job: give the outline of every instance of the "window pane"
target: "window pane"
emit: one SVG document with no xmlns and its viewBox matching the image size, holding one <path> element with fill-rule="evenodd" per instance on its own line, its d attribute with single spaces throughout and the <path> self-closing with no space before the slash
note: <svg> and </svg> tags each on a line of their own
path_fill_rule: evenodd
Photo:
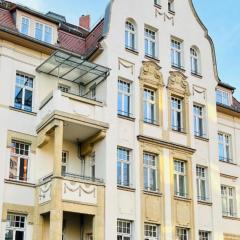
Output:
<svg viewBox="0 0 240 240">
<path fill-rule="evenodd" d="M 45 26 L 45 32 L 44 41 L 48 43 L 52 43 L 52 28 L 48 26 Z"/>
<path fill-rule="evenodd" d="M 39 23 L 36 23 L 35 28 L 35 38 L 39 40 L 42 40 L 43 38 L 43 25 Z"/>
<path fill-rule="evenodd" d="M 6 230 L 5 236 L 5 240 L 16 240 L 14 239 L 13 238 L 13 230 Z"/>
</svg>

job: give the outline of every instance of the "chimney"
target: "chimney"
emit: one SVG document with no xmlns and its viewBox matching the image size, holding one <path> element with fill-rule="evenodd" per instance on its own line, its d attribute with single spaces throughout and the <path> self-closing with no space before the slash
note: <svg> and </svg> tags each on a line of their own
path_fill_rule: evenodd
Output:
<svg viewBox="0 0 240 240">
<path fill-rule="evenodd" d="M 82 15 L 79 20 L 79 26 L 88 30 L 90 30 L 90 24 L 91 18 L 90 20 L 90 15 Z"/>
</svg>

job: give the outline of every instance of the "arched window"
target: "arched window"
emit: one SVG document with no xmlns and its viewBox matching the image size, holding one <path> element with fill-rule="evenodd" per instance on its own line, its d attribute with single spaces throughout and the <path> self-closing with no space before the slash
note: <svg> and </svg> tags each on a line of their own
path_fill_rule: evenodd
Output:
<svg viewBox="0 0 240 240">
<path fill-rule="evenodd" d="M 190 54 L 191 68 L 191 72 L 194 74 L 200 75 L 200 60 L 199 51 L 195 48 L 192 47 L 190 50 Z"/>
<path fill-rule="evenodd" d="M 125 27 L 125 47 L 132 50 L 136 50 L 136 28 L 134 24 L 128 20 L 127 22 L 126 20 Z"/>
</svg>

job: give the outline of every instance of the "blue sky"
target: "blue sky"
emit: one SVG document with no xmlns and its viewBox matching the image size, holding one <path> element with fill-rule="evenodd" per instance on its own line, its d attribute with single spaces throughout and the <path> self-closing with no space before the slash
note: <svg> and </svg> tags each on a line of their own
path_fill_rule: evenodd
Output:
<svg viewBox="0 0 240 240">
<path fill-rule="evenodd" d="M 196 9 L 203 22 L 209 31 L 209 34 L 212 38 L 214 42 L 216 50 L 219 75 L 222 81 L 226 82 L 238 88 L 235 95 L 240 99 L 240 0 L 234 0 L 220 1 L 218 0 L 193 0 Z M 108 1 L 109 0 L 47 0 L 13 0 L 19 3 L 29 6 L 43 12 L 50 10 L 66 16 L 66 17 L 69 22 L 77 24 L 80 15 L 85 14 L 90 14 L 92 17 L 92 24 L 94 24 L 103 16 L 105 7 Z"/>
</svg>

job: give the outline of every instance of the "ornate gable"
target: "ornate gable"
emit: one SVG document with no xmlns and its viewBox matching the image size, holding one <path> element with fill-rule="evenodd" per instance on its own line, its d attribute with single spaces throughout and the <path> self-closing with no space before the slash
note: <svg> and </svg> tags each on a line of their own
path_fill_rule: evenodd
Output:
<svg viewBox="0 0 240 240">
<path fill-rule="evenodd" d="M 178 71 L 170 71 L 170 76 L 168 80 L 168 89 L 169 89 L 177 93 L 188 96 L 192 95 L 190 93 L 189 84 L 186 80 L 187 78 L 182 72 Z"/>
<path fill-rule="evenodd" d="M 143 61 L 143 65 L 141 69 L 140 77 L 139 77 L 141 81 L 158 86 L 164 86 L 163 77 L 161 72 L 160 71 L 161 67 L 154 62 L 152 61 Z"/>
</svg>

